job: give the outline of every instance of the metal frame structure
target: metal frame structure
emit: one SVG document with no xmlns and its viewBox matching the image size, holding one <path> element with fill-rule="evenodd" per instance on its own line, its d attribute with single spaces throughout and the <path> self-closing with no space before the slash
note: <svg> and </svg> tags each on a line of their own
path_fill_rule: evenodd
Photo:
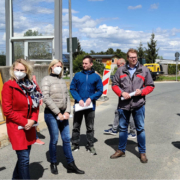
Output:
<svg viewBox="0 0 180 180">
<path fill-rule="evenodd" d="M 48 42 L 52 41 L 52 59 L 56 58 L 57 59 L 62 59 L 62 0 L 54 0 L 54 7 L 55 11 L 54 24 L 55 28 L 54 29 L 54 36 L 34 36 L 18 37 L 14 37 L 13 34 L 14 34 L 13 29 L 13 0 L 5 0 L 6 18 L 6 66 L 8 66 L 12 65 L 13 59 L 13 44 L 14 42 L 23 41 L 24 43 L 24 59 L 28 58 L 28 42 Z M 37 60 L 39 61 L 49 61 L 51 60 Z M 34 59 L 30 61 L 38 61 L 35 59 Z"/>
</svg>

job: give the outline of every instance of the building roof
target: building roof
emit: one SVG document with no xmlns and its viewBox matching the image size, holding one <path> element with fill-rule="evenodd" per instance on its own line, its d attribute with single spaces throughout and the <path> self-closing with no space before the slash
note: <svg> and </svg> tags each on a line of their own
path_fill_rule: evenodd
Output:
<svg viewBox="0 0 180 180">
<path fill-rule="evenodd" d="M 155 63 L 156 61 L 156 63 L 165 64 L 176 64 L 176 61 L 174 60 L 165 59 L 161 60 L 162 59 L 156 59 Z M 180 61 L 178 61 L 178 64 L 180 64 Z"/>
<path fill-rule="evenodd" d="M 116 56 L 117 57 L 119 56 L 112 54 L 108 54 L 106 55 L 91 55 L 92 58 L 112 58 Z"/>
</svg>

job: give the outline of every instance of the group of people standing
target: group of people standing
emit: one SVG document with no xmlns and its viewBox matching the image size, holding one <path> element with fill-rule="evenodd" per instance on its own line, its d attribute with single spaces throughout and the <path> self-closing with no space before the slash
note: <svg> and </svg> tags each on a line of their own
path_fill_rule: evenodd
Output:
<svg viewBox="0 0 180 180">
<path fill-rule="evenodd" d="M 47 125 L 50 136 L 49 150 L 50 158 L 50 169 L 53 174 L 58 174 L 57 163 L 56 150 L 59 134 L 60 131 L 63 144 L 63 149 L 67 162 L 67 172 L 70 173 L 85 174 L 83 170 L 78 169 L 73 158 L 72 151 L 76 151 L 79 149 L 80 137 L 80 129 L 83 117 L 85 118 L 87 142 L 86 149 L 94 155 L 97 155 L 94 145 L 94 125 L 96 101 L 103 93 L 103 85 L 100 77 L 93 69 L 93 60 L 91 56 L 85 56 L 82 61 L 83 70 L 75 74 L 70 86 L 70 91 L 76 103 L 83 107 L 88 106 L 92 103 L 94 107 L 81 111 L 74 111 L 73 120 L 73 127 L 71 139 L 72 145 L 70 143 L 69 116 L 71 112 L 70 96 L 65 82 L 62 78 L 63 72 L 63 61 L 55 59 L 50 63 L 48 70 L 49 75 L 43 78 L 41 84 L 41 91 L 37 84 L 37 83 L 32 80 L 32 67 L 28 62 L 22 59 L 16 60 L 10 68 L 10 80 L 4 84 L 2 92 L 2 103 L 3 111 L 6 117 L 6 121 L 8 134 L 13 150 L 15 150 L 18 158 L 13 174 L 13 179 L 30 179 L 29 168 L 29 157 L 32 143 L 33 145 L 36 140 L 36 134 L 35 125 L 37 124 L 39 111 L 39 106 L 42 99 L 45 105 L 44 114 L 44 118 Z M 145 103 L 145 95 L 149 94 L 154 88 L 154 84 L 150 74 L 146 67 L 140 65 L 137 59 L 137 51 L 133 49 L 130 49 L 127 54 L 128 63 L 125 66 L 125 62 L 120 65 L 113 79 L 112 90 L 118 95 L 119 99 L 118 107 L 115 112 L 116 116 L 114 129 L 106 130 L 113 132 L 119 130 L 119 143 L 118 150 L 110 158 L 112 159 L 125 156 L 125 151 L 128 135 L 127 133 L 130 115 L 132 114 L 136 127 L 138 144 L 141 162 L 147 162 L 146 154 L 144 125 Z M 132 97 L 128 94 L 135 91 L 135 96 Z M 120 100 L 122 96 L 126 100 Z M 23 129 L 18 129 L 21 125 Z"/>
</svg>

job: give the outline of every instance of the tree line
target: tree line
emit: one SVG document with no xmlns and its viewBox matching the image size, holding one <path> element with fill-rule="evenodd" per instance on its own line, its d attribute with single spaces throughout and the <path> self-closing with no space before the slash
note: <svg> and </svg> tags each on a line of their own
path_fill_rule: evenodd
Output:
<svg viewBox="0 0 180 180">
<path fill-rule="evenodd" d="M 125 52 L 124 52 L 120 49 L 116 49 L 115 52 L 113 48 L 108 48 L 106 51 L 96 52 L 93 50 L 90 51 L 90 53 L 84 52 L 78 39 L 78 46 L 77 53 L 76 51 L 73 55 L 73 72 L 80 72 L 78 71 L 82 70 L 82 60 L 85 55 L 98 55 L 113 54 L 120 58 L 125 58 L 123 59 L 127 60 L 127 56 Z M 142 42 L 140 42 L 139 47 L 137 47 L 138 54 L 138 58 L 141 59 L 146 59 L 146 63 L 155 63 L 156 58 L 163 59 L 163 57 L 158 55 L 159 48 L 157 48 L 157 40 L 155 40 L 155 35 L 153 32 L 151 35 L 150 42 L 147 42 L 147 48 L 144 48 Z M 101 74 L 102 74 L 104 69 L 104 65 L 101 63 L 94 61 L 94 69 L 100 73 Z"/>
</svg>

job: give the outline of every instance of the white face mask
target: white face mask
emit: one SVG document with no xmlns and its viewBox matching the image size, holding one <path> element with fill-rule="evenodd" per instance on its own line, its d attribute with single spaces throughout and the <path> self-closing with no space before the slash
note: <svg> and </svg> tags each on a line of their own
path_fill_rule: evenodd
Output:
<svg viewBox="0 0 180 180">
<path fill-rule="evenodd" d="M 62 68 L 60 67 L 55 67 L 53 70 L 55 74 L 59 75 L 61 72 Z"/>
<path fill-rule="evenodd" d="M 16 76 L 17 80 L 23 79 L 26 75 L 26 73 L 19 71 L 14 71 L 14 75 Z"/>
</svg>

